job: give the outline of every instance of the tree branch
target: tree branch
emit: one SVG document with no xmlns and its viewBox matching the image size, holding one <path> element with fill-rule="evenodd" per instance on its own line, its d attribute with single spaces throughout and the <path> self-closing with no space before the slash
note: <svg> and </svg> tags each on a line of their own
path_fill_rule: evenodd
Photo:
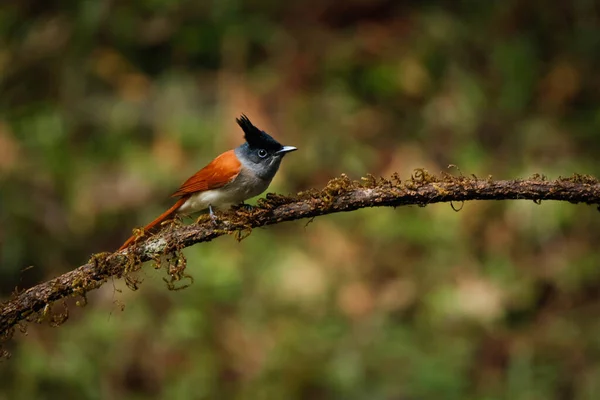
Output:
<svg viewBox="0 0 600 400">
<path fill-rule="evenodd" d="M 596 178 L 581 175 L 550 181 L 538 175 L 526 180 L 499 180 L 456 177 L 446 174 L 436 177 L 419 168 L 408 181 L 401 182 L 396 174 L 389 180 L 366 177 L 360 182 L 352 181 L 345 176 L 334 179 L 321 191 L 313 190 L 301 193 L 293 197 L 270 194 L 251 210 L 239 209 L 221 215 L 216 224 L 208 219 L 201 223 L 184 226 L 174 223 L 155 236 L 142 243 L 118 253 L 105 253 L 93 256 L 90 261 L 74 270 L 15 295 L 8 301 L 0 305 L 0 339 L 11 338 L 15 326 L 22 321 L 41 321 L 46 315 L 49 305 L 58 300 L 75 296 L 85 298 L 86 293 L 99 287 L 111 277 L 125 277 L 127 284 L 135 288 L 137 282 L 128 274 L 141 268 L 141 263 L 150 260 L 161 263 L 161 256 L 171 254 L 167 258 L 170 279 L 169 286 L 184 278 L 185 260 L 180 250 L 199 242 L 206 242 L 225 234 L 237 234 L 239 239 L 253 228 L 289 221 L 370 207 L 416 205 L 422 206 L 442 202 L 459 202 L 471 200 L 500 200 L 523 199 L 538 202 L 544 200 L 567 201 L 573 203 L 600 204 L 600 183 Z"/>
</svg>

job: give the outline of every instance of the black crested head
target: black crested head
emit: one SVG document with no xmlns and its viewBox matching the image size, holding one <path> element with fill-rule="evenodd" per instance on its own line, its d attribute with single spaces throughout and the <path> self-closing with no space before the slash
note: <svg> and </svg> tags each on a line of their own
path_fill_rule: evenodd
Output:
<svg viewBox="0 0 600 400">
<path fill-rule="evenodd" d="M 268 134 L 253 125 L 246 115 L 242 114 L 241 117 L 236 119 L 237 123 L 241 127 L 245 134 L 245 139 L 250 148 L 264 149 L 270 152 L 274 152 L 280 150 L 283 146 Z"/>
</svg>

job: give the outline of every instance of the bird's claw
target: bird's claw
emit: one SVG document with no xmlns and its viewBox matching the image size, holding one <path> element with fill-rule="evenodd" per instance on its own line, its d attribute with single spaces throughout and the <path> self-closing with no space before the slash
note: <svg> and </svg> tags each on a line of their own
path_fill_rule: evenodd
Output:
<svg viewBox="0 0 600 400">
<path fill-rule="evenodd" d="M 213 224 L 213 225 L 217 225 L 218 221 L 217 222 L 217 217 L 213 210 L 211 205 L 209 205 L 209 215 Z"/>
<path fill-rule="evenodd" d="M 218 223 L 218 218 L 216 214 L 213 210 L 212 206 L 209 205 L 208 209 L 209 213 L 208 214 L 213 225 L 217 225 Z M 206 221 L 206 214 L 204 213 L 197 218 L 196 223 L 196 224 L 200 224 Z"/>
<path fill-rule="evenodd" d="M 240 205 L 235 206 L 234 210 L 239 210 L 252 211 L 255 207 L 249 204 L 243 203 L 238 204 Z"/>
</svg>

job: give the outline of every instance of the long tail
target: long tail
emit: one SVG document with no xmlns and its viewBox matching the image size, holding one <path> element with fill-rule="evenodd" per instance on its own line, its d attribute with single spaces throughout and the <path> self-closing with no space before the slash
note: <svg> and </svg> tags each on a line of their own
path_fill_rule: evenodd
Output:
<svg viewBox="0 0 600 400">
<path fill-rule="evenodd" d="M 173 215 L 187 200 L 190 196 L 183 196 L 170 208 L 150 223 L 144 227 L 144 232 L 148 232 L 150 231 Z M 119 249 L 119 251 L 124 249 L 128 247 L 135 242 L 137 238 L 136 235 L 132 235 Z"/>
</svg>

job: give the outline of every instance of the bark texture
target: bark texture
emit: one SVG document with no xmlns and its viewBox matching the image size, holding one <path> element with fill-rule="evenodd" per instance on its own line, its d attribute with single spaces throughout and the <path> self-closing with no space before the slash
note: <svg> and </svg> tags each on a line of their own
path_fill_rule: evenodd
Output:
<svg viewBox="0 0 600 400">
<path fill-rule="evenodd" d="M 125 278 L 128 285 L 135 289 L 137 282 L 128 274 L 140 269 L 143 262 L 152 260 L 158 264 L 166 263 L 169 279 L 165 279 L 171 289 L 179 289 L 174 285 L 185 279 L 185 258 L 180 250 L 200 242 L 206 242 L 224 234 L 234 234 L 240 240 L 249 234 L 253 228 L 284 222 L 370 207 L 416 205 L 423 206 L 443 202 L 459 203 L 471 200 L 531 200 L 537 203 L 548 200 L 600 205 L 600 183 L 595 177 L 580 175 L 550 181 L 540 175 L 520 180 L 498 180 L 449 175 L 433 176 L 423 170 L 416 170 L 409 180 L 401 181 L 395 173 L 390 180 L 369 176 L 359 181 L 353 181 L 344 176 L 331 180 L 324 189 L 306 191 L 294 196 L 285 196 L 270 194 L 253 209 L 240 208 L 220 215 L 216 223 L 207 218 L 196 224 L 184 226 L 177 221 L 166 225 L 160 233 L 148 238 L 121 252 L 96 254 L 85 264 L 56 278 L 39 284 L 27 290 L 14 294 L 13 298 L 0 305 L 0 343 L 12 336 L 15 327 L 26 321 L 41 321 L 47 318 L 49 308 L 55 301 L 77 296 L 84 303 L 86 293 L 99 287 L 111 277 Z M 64 312 L 50 316 L 50 323 L 59 324 L 69 316 L 66 307 Z"/>
</svg>

